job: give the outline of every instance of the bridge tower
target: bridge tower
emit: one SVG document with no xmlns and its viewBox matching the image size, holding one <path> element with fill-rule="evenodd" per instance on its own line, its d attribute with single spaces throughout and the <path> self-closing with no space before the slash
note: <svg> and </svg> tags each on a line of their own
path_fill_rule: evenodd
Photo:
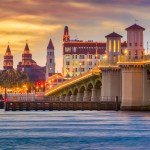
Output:
<svg viewBox="0 0 150 150">
<path fill-rule="evenodd" d="M 150 84 L 148 84 L 148 82 L 146 78 L 146 71 L 144 65 L 144 64 L 142 61 L 144 53 L 143 42 L 143 31 L 146 29 L 136 24 L 135 24 L 131 26 L 127 28 L 126 27 L 127 35 L 127 47 L 129 59 L 125 62 L 122 62 L 120 65 L 122 73 L 122 104 L 121 109 L 124 110 L 138 110 L 145 105 L 146 105 L 147 98 L 150 97 L 150 95 L 148 91 L 147 93 L 147 88 L 150 89 Z"/>
<path fill-rule="evenodd" d="M 121 48 L 121 40 L 122 36 L 114 32 L 104 37 L 108 38 L 107 39 L 107 47 L 106 52 L 108 61 L 110 64 L 109 68 L 107 63 L 107 66 L 101 67 L 102 73 L 102 94 L 101 94 L 103 99 L 111 99 L 117 96 L 121 97 L 121 73 L 120 68 L 117 66 L 118 56 L 122 53 L 120 52 Z"/>
<path fill-rule="evenodd" d="M 118 63 L 118 57 L 121 53 L 121 40 L 122 36 L 114 32 L 112 32 L 112 33 L 106 36 L 105 37 L 107 38 L 106 51 L 107 56 L 110 63 L 111 64 L 116 64 L 117 61 Z"/>
</svg>

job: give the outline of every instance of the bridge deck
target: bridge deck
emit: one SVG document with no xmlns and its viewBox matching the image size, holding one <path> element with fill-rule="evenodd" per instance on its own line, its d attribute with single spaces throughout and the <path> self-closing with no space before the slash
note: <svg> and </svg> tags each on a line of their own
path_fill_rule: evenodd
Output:
<svg viewBox="0 0 150 150">
<path fill-rule="evenodd" d="M 33 110 L 37 111 L 38 110 L 71 110 L 120 110 L 120 102 L 109 101 L 91 102 L 58 102 L 39 101 L 35 102 L 28 102 L 30 101 L 24 102 L 18 102 L 8 101 L 10 102 L 5 102 L 5 110 L 8 111 L 16 111 L 16 110 L 20 111 L 24 110 L 28 111 Z"/>
</svg>

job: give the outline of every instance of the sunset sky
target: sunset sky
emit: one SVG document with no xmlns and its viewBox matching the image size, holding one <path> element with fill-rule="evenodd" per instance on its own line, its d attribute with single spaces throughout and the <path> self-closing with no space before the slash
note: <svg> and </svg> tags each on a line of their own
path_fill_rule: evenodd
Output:
<svg viewBox="0 0 150 150">
<path fill-rule="evenodd" d="M 123 37 L 122 41 L 126 40 L 126 33 L 124 29 L 129 26 L 135 23 L 135 19 L 139 21 L 136 23 L 146 28 L 144 42 L 146 48 L 146 42 L 149 41 L 150 43 L 150 1 L 148 0 L 85 0 L 0 0 L 0 69 L 2 69 L 3 63 L 3 56 L 6 50 L 8 42 L 9 41 L 11 50 L 14 56 L 14 67 L 16 68 L 17 63 L 21 60 L 21 55 L 23 50 L 25 46 L 26 40 L 28 40 L 29 47 L 33 55 L 33 58 L 39 65 L 44 66 L 46 61 L 46 49 L 51 35 L 51 37 L 55 48 L 56 64 L 56 70 L 61 71 L 62 63 L 62 38 L 64 26 L 68 24 L 71 37 L 71 40 L 78 36 L 78 39 L 84 40 L 105 41 L 105 36 L 114 30 L 116 32 L 122 35 Z"/>
</svg>

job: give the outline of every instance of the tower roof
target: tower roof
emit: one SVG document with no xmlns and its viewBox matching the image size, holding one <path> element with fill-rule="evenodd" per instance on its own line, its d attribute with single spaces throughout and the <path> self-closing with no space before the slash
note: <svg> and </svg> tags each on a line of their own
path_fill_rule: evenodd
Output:
<svg viewBox="0 0 150 150">
<path fill-rule="evenodd" d="M 50 37 L 49 45 L 48 43 L 47 49 L 54 49 L 54 47 L 51 39 Z"/>
<path fill-rule="evenodd" d="M 105 36 L 106 38 L 109 37 L 122 37 L 122 36 L 114 32 L 110 33 L 110 34 Z"/>
<path fill-rule="evenodd" d="M 29 47 L 27 42 L 24 50 L 26 50 L 24 51 L 29 50 Z"/>
<path fill-rule="evenodd" d="M 11 52 L 9 45 L 8 46 L 6 52 L 9 53 Z"/>
<path fill-rule="evenodd" d="M 130 30 L 144 30 L 146 29 L 136 24 L 134 24 L 129 27 L 124 30 L 128 30 L 126 31 Z"/>
</svg>

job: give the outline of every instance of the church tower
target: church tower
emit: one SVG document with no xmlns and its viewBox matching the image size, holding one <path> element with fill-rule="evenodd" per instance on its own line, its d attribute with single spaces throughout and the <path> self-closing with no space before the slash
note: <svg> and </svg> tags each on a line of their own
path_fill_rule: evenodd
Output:
<svg viewBox="0 0 150 150">
<path fill-rule="evenodd" d="M 31 55 L 30 50 L 27 42 L 24 50 L 24 51 L 22 55 L 22 69 L 23 67 L 25 72 L 26 69 L 29 70 L 27 69 L 31 67 L 32 59 L 32 53 Z"/>
<path fill-rule="evenodd" d="M 63 41 L 64 42 L 66 42 L 70 40 L 69 29 L 68 31 L 68 26 L 65 26 L 64 30 Z"/>
<path fill-rule="evenodd" d="M 127 35 L 127 45 L 128 55 L 130 59 L 142 59 L 144 54 L 143 39 L 143 31 L 146 29 L 136 24 L 133 24 L 133 25 L 127 28 L 126 27 Z"/>
<path fill-rule="evenodd" d="M 47 81 L 49 76 L 54 74 L 55 72 L 55 59 L 54 48 L 51 38 L 47 47 L 47 51 L 46 66 L 46 74 L 45 78 L 46 76 L 46 81 Z"/>
<path fill-rule="evenodd" d="M 4 62 L 3 66 L 4 70 L 13 69 L 13 54 L 12 56 L 11 51 L 9 45 L 8 46 L 6 52 L 4 56 Z"/>
</svg>

